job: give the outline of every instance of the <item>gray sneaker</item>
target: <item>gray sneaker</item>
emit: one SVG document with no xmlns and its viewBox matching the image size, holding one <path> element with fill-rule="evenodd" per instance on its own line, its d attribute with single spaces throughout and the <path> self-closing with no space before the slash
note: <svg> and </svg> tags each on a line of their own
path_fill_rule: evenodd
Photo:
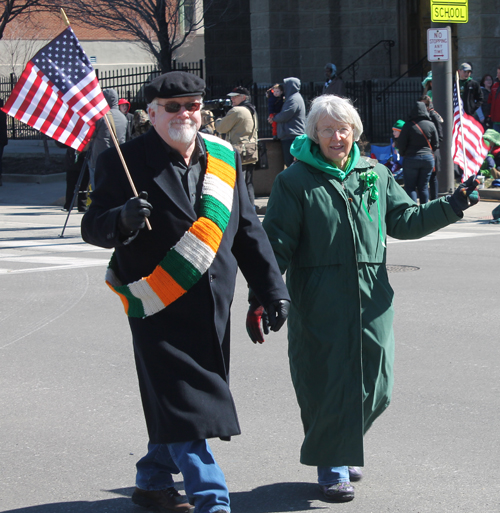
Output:
<svg viewBox="0 0 500 513">
<path fill-rule="evenodd" d="M 362 468 L 353 466 L 354 467 L 348 467 L 350 481 L 352 482 L 356 482 L 361 480 L 363 476 Z"/>
</svg>

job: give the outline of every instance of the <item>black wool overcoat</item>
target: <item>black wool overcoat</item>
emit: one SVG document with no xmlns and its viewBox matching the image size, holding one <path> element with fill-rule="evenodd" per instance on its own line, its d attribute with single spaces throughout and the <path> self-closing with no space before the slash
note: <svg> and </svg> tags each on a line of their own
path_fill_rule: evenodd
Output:
<svg viewBox="0 0 500 513">
<path fill-rule="evenodd" d="M 133 341 L 140 388 L 150 441 L 154 443 L 169 443 L 216 437 L 225 438 L 241 433 L 234 404 L 228 385 L 230 344 L 230 308 L 233 297 L 238 266 L 252 289 L 264 306 L 275 300 L 289 298 L 268 239 L 249 200 L 242 173 L 239 155 L 235 153 L 238 171 L 231 215 L 218 252 L 210 268 L 188 292 L 160 312 L 144 319 L 129 318 Z M 149 132 L 121 146 L 123 155 L 138 191 L 147 191 L 153 208 L 150 218 L 152 230 L 142 229 L 130 243 L 124 245 L 118 230 L 118 220 L 122 206 L 133 194 L 115 148 L 105 151 L 98 159 L 96 172 L 96 188 L 92 195 L 92 203 L 82 221 L 82 235 L 84 240 L 97 246 L 115 249 L 120 278 L 123 283 L 129 283 L 149 275 L 166 254 L 190 227 L 197 217 L 177 174 L 170 163 L 168 151 L 153 127 Z M 116 295 L 117 309 L 122 304 Z"/>
</svg>

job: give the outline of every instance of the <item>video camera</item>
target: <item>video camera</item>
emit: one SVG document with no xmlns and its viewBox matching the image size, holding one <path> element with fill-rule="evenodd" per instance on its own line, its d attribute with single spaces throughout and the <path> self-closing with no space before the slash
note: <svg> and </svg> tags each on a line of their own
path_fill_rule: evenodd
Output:
<svg viewBox="0 0 500 513">
<path fill-rule="evenodd" d="M 207 100 L 203 102 L 203 109 L 210 110 L 213 114 L 215 119 L 217 119 L 225 116 L 228 111 L 232 108 L 232 104 L 230 99 L 224 98 L 226 99 L 219 99 Z"/>
</svg>

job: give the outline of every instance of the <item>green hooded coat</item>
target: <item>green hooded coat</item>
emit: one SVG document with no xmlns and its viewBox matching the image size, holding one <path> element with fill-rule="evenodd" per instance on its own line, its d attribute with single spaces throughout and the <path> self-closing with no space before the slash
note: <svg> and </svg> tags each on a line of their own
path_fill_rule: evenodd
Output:
<svg viewBox="0 0 500 513">
<path fill-rule="evenodd" d="M 373 422 L 389 405 L 393 383 L 394 339 L 393 330 L 393 291 L 389 283 L 386 267 L 386 235 L 399 239 L 416 239 L 431 233 L 460 219 L 444 197 L 419 206 L 410 199 L 385 166 L 359 156 L 359 151 L 354 144 L 343 181 L 330 173 L 332 168 L 319 156 L 318 147 L 305 136 L 295 140 L 292 152 L 299 160 L 276 177 L 263 224 L 273 248 L 282 273 L 287 272 L 286 280 L 291 298 L 291 307 L 288 319 L 289 357 L 291 374 L 301 412 L 305 435 L 301 451 L 301 463 L 315 466 L 363 466 L 363 436 Z M 370 205 L 362 173 L 375 171 L 379 199 Z"/>
</svg>

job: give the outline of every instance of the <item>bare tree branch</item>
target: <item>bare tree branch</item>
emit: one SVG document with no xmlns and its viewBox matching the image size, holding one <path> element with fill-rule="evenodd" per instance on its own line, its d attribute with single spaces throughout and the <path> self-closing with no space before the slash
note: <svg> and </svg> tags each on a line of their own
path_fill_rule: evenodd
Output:
<svg viewBox="0 0 500 513">
<path fill-rule="evenodd" d="M 53 10 L 47 0 L 0 0 L 0 40 L 2 39 L 7 25 L 21 14 L 29 17 L 30 14 L 35 12 L 48 11 Z"/>
<path fill-rule="evenodd" d="M 74 18 L 91 28 L 102 28 L 115 33 L 120 37 L 126 36 L 147 48 L 158 64 L 162 72 L 170 71 L 173 52 L 184 44 L 190 35 L 203 26 L 205 12 L 212 7 L 213 0 L 148 0 L 66 0 L 63 6 L 70 19 Z M 233 0 L 228 0 L 224 15 L 231 4 Z M 58 0 L 50 0 L 56 3 Z"/>
</svg>

